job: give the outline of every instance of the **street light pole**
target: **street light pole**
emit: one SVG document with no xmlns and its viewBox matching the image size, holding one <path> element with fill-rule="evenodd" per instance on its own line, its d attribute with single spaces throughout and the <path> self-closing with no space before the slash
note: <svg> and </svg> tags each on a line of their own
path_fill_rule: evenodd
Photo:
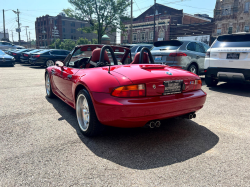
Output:
<svg viewBox="0 0 250 187">
<path fill-rule="evenodd" d="M 3 10 L 3 25 L 4 35 L 4 39 L 6 39 L 5 26 L 5 17 L 4 8 Z"/>
<path fill-rule="evenodd" d="M 130 33 L 130 37 L 131 35 L 130 40 L 131 45 L 132 43 L 132 39 L 133 35 L 132 37 L 133 22 L 133 0 L 131 0 L 131 20 Z"/>
<path fill-rule="evenodd" d="M 154 0 L 154 37 L 153 35 L 154 39 L 153 37 L 153 42 L 155 42 L 155 20 L 156 6 L 156 0 Z"/>
</svg>

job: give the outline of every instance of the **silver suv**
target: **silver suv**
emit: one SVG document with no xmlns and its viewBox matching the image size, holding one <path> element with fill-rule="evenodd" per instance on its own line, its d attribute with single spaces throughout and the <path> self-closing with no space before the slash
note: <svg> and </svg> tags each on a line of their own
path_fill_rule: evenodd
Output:
<svg viewBox="0 0 250 187">
<path fill-rule="evenodd" d="M 204 63 L 206 52 L 209 48 L 210 47 L 206 44 L 201 42 L 195 41 L 185 41 L 175 40 L 172 40 L 168 41 L 159 41 L 154 43 L 154 47 L 151 51 L 152 55 L 154 59 L 155 63 L 160 63 L 175 67 L 184 69 L 196 74 L 200 75 L 204 74 Z"/>
<path fill-rule="evenodd" d="M 24 47 L 12 44 L 8 42 L 4 41 L 0 41 L 0 50 L 7 51 L 5 50 L 16 49 L 24 49 Z"/>
</svg>

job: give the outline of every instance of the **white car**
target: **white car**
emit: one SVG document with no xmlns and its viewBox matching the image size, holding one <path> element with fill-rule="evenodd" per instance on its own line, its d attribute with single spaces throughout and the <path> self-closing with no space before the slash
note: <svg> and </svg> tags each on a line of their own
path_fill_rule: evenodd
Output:
<svg viewBox="0 0 250 187">
<path fill-rule="evenodd" d="M 5 50 L 18 49 L 25 49 L 23 46 L 15 45 L 11 43 L 4 41 L 0 41 L 0 50 L 7 51 Z"/>
<path fill-rule="evenodd" d="M 216 41 L 212 44 L 211 48 L 207 51 L 205 61 L 204 67 L 205 71 L 205 81 L 208 87 L 217 85 L 219 81 L 228 82 L 245 82 L 250 83 L 250 34 L 244 33 L 238 33 L 240 34 L 235 34 L 219 36 Z"/>
</svg>

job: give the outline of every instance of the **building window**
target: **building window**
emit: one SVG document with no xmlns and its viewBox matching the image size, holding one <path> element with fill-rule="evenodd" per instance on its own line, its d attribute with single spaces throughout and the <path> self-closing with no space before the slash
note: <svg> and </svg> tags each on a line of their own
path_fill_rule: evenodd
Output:
<svg viewBox="0 0 250 187">
<path fill-rule="evenodd" d="M 81 24 L 81 28 L 85 27 L 85 24 Z"/>
<path fill-rule="evenodd" d="M 160 31 L 159 36 L 159 38 L 163 38 L 164 40 L 164 31 Z"/>
<path fill-rule="evenodd" d="M 240 27 L 239 24 L 236 28 L 236 32 L 240 32 Z"/>
<path fill-rule="evenodd" d="M 133 41 L 136 41 L 137 39 L 137 34 L 133 34 Z"/>
<path fill-rule="evenodd" d="M 65 28 L 63 28 L 63 32 L 65 33 Z"/>
<path fill-rule="evenodd" d="M 74 38 L 71 34 L 71 39 L 73 39 Z"/>
<path fill-rule="evenodd" d="M 65 21 L 62 21 L 62 25 L 65 26 Z"/>
<path fill-rule="evenodd" d="M 150 32 L 149 36 L 149 40 L 153 40 L 153 32 Z"/>
<path fill-rule="evenodd" d="M 71 27 L 75 27 L 75 22 L 71 22 Z"/>
<path fill-rule="evenodd" d="M 217 35 L 221 35 L 221 29 L 217 29 Z"/>
<path fill-rule="evenodd" d="M 46 21 L 44 21 L 44 25 L 46 25 Z"/>
<path fill-rule="evenodd" d="M 55 19 L 54 24 L 57 25 L 57 20 L 56 21 Z"/>
<path fill-rule="evenodd" d="M 229 27 L 228 30 L 228 34 L 232 34 L 233 27 Z"/>
<path fill-rule="evenodd" d="M 244 12 L 249 12 L 249 2 L 246 2 L 245 5 Z"/>
<path fill-rule="evenodd" d="M 145 39 L 145 33 L 141 33 L 141 40 L 144 41 Z"/>
<path fill-rule="evenodd" d="M 247 32 L 249 32 L 249 26 L 245 26 L 245 27 L 244 31 Z"/>
</svg>

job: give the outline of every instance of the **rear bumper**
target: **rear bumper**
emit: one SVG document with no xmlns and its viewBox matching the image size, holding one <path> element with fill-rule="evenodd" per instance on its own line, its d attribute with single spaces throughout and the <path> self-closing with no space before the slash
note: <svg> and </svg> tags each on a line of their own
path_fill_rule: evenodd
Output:
<svg viewBox="0 0 250 187">
<path fill-rule="evenodd" d="M 250 69 L 246 69 L 228 68 L 221 68 L 209 67 L 207 70 L 206 75 L 207 77 L 211 77 L 219 80 L 220 81 L 231 82 L 229 81 L 245 82 L 249 82 L 250 84 Z"/>
<path fill-rule="evenodd" d="M 99 120 L 102 124 L 112 126 L 125 128 L 136 127 L 142 127 L 149 121 L 159 119 L 157 120 L 161 120 L 169 118 L 183 115 L 188 113 L 197 111 L 202 108 L 205 102 L 206 98 L 206 94 L 201 90 L 196 91 L 173 95 L 152 97 L 140 98 L 119 98 L 113 97 L 109 94 L 103 93 L 95 93 L 97 92 L 91 93 L 96 113 Z"/>
<path fill-rule="evenodd" d="M 28 62 L 28 59 L 26 58 L 20 57 L 20 61 L 24 63 L 24 62 Z"/>
<path fill-rule="evenodd" d="M 8 66 L 15 65 L 15 61 L 4 61 L 6 62 L 0 61 L 0 66 Z"/>
</svg>

